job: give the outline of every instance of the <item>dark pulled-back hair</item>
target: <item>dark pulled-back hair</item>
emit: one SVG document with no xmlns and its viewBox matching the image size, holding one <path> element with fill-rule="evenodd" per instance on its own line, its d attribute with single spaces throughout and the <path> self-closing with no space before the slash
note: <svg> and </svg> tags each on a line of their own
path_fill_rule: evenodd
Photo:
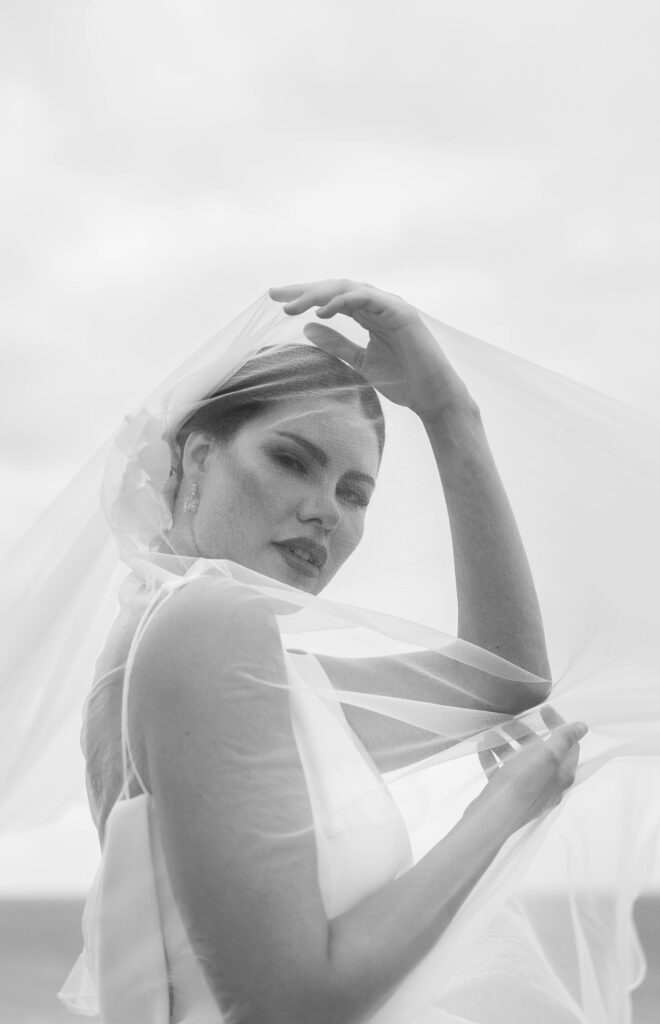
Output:
<svg viewBox="0 0 660 1024">
<path fill-rule="evenodd" d="M 220 441 L 230 441 L 246 423 L 272 408 L 280 401 L 315 396 L 347 401 L 357 397 L 365 417 L 373 423 L 382 457 L 385 438 L 385 427 L 383 411 L 377 392 L 357 371 L 334 356 L 312 345 L 293 344 L 262 349 L 217 390 L 210 394 L 195 412 L 178 428 L 175 439 L 181 453 L 189 434 L 199 431 L 207 433 Z"/>
</svg>

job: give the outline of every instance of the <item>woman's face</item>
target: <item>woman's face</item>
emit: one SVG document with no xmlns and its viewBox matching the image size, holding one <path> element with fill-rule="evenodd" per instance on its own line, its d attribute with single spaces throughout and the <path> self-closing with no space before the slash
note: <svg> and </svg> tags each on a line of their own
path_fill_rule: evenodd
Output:
<svg viewBox="0 0 660 1024">
<path fill-rule="evenodd" d="M 199 506 L 190 523 L 197 551 L 204 556 L 228 559 L 310 593 L 319 593 L 351 554 L 362 537 L 367 506 L 373 492 L 380 459 L 375 426 L 365 417 L 357 399 L 331 399 L 319 409 L 318 398 L 284 401 L 243 425 L 230 442 L 214 442 L 198 460 L 184 487 L 196 478 L 199 486 Z M 195 444 L 205 445 L 203 436 L 191 437 L 193 456 Z"/>
</svg>

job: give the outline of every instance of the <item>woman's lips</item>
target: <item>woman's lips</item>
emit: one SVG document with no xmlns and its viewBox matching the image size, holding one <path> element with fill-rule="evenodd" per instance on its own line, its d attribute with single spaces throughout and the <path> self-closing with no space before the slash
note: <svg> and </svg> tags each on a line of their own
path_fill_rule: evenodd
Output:
<svg viewBox="0 0 660 1024">
<path fill-rule="evenodd" d="M 274 546 L 277 547 L 280 553 L 289 566 L 298 572 L 308 577 L 318 577 L 321 570 L 315 565 L 295 553 L 287 547 L 281 544 L 275 543 Z"/>
</svg>

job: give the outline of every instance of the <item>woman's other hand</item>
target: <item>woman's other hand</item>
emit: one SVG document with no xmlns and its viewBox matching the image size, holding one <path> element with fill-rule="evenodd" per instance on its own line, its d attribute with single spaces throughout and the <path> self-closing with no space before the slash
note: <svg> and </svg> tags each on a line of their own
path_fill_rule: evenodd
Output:
<svg viewBox="0 0 660 1024">
<path fill-rule="evenodd" d="M 295 316 L 315 307 L 317 316 L 327 320 L 339 312 L 349 316 L 368 332 L 369 340 L 365 349 L 334 329 L 315 323 L 307 324 L 304 329 L 305 336 L 321 349 L 347 362 L 390 401 L 408 407 L 424 419 L 455 405 L 463 405 L 471 401 L 466 386 L 452 367 L 436 339 L 424 323 L 418 311 L 399 296 L 379 290 L 370 285 L 342 279 L 311 282 L 271 288 L 269 294 L 273 300 L 284 303 L 284 312 Z"/>
<path fill-rule="evenodd" d="M 550 705 L 540 708 L 540 715 L 551 732 L 545 740 L 519 720 L 499 728 L 511 736 L 511 740 L 480 751 L 479 758 L 489 780 L 482 795 L 488 798 L 503 798 L 508 811 L 512 812 L 520 827 L 545 813 L 560 803 L 564 794 L 573 784 L 579 760 L 579 743 L 589 729 L 583 722 L 567 723 Z"/>
</svg>

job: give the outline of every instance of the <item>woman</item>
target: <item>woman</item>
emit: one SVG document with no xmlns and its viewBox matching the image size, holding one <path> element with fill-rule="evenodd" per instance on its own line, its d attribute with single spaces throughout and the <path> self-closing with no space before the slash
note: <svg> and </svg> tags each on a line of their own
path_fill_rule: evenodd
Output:
<svg viewBox="0 0 660 1024">
<path fill-rule="evenodd" d="M 304 332 L 317 348 L 277 347 L 258 353 L 202 402 L 174 402 L 167 435 L 173 463 L 161 490 L 170 503 L 172 521 L 151 522 L 130 557 L 142 576 L 104 653 L 88 707 L 85 739 L 93 814 L 105 845 L 103 862 L 87 912 L 87 954 L 64 988 L 69 1006 L 113 1020 L 204 1021 L 528 1020 L 583 1021 L 585 1010 L 528 935 L 526 913 L 510 904 L 480 921 L 468 897 L 481 882 L 502 877 L 500 853 L 521 830 L 528 836 L 573 783 L 584 726 L 543 707 L 535 728 L 515 718 L 549 697 L 549 671 L 538 601 L 518 530 L 488 447 L 477 405 L 418 313 L 398 297 L 340 280 L 271 290 L 291 317 L 315 308 L 320 318 L 346 313 L 370 332 L 366 350 L 334 331 L 310 324 Z M 425 649 L 359 658 L 285 646 L 283 637 L 330 627 L 324 616 L 370 628 L 370 621 L 315 599 L 359 544 L 383 455 L 383 412 L 373 389 L 416 414 L 429 440 L 442 483 L 452 538 L 458 599 L 458 641 L 389 627 L 391 637 Z M 438 759 L 475 736 L 488 784 L 463 810 L 458 822 L 413 865 L 405 825 L 378 773 Z M 119 496 L 108 510 L 125 552 L 138 536 L 143 510 L 124 485 L 131 476 L 124 466 Z M 492 967 L 506 944 L 527 966 L 503 988 Z M 419 971 L 439 949 L 443 961 L 432 988 Z M 132 437 L 126 464 L 133 469 L 141 445 Z"/>
</svg>

